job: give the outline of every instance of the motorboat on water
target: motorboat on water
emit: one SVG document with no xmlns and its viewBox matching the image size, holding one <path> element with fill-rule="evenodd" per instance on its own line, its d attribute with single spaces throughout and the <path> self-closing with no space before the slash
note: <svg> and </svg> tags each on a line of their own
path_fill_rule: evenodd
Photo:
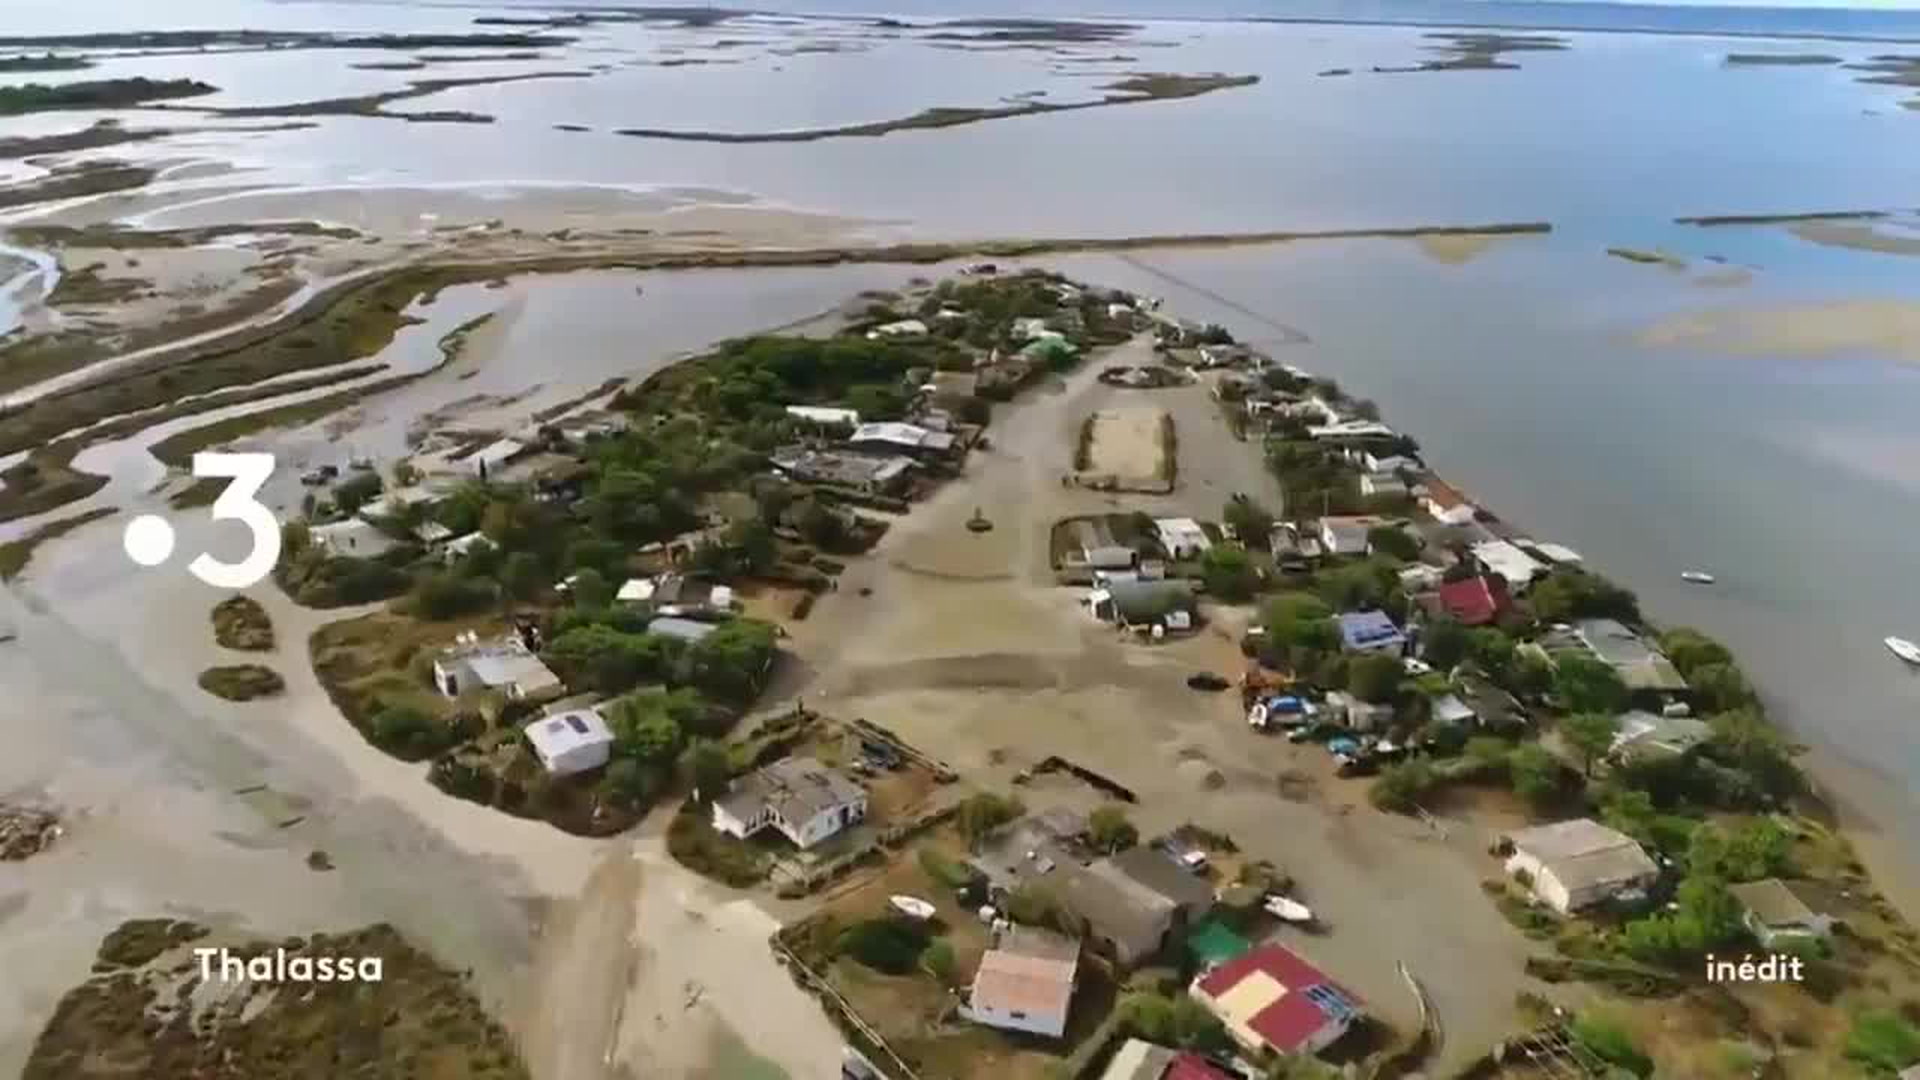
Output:
<svg viewBox="0 0 1920 1080">
<path fill-rule="evenodd" d="M 1920 666 L 1920 646 L 1911 641 L 1899 637 L 1889 636 L 1883 640 L 1888 649 L 1897 657 L 1909 664 Z"/>
<path fill-rule="evenodd" d="M 1690 583 L 1706 585 L 1714 584 L 1716 579 L 1713 574 L 1698 570 L 1686 570 L 1681 575 L 1682 579 Z"/>
</svg>

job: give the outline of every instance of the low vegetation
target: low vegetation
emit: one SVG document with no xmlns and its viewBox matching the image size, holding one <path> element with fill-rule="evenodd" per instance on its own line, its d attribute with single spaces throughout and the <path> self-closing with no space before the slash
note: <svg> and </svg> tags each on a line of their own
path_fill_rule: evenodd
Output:
<svg viewBox="0 0 1920 1080">
<path fill-rule="evenodd" d="M 198 684 L 209 693 L 228 701 L 243 702 L 278 695 L 285 690 L 284 679 L 274 670 L 258 664 L 218 666 L 206 669 L 198 678 Z"/>
<path fill-rule="evenodd" d="M 404 1063 L 409 1076 L 523 1080 L 529 1076 L 504 1028 L 486 1014 L 461 975 L 443 968 L 385 924 L 339 934 L 321 934 L 270 941 L 222 941 L 239 957 L 269 954 L 278 946 L 293 955 L 379 958 L 382 976 L 378 982 L 315 982 L 296 994 L 275 992 L 271 983 L 235 983 L 222 1010 L 183 1009 L 175 989 L 197 981 L 197 960 L 182 946 L 215 942 L 207 928 L 160 918 L 124 923 L 103 941 L 92 975 L 61 998 L 28 1054 L 22 1080 L 103 1080 L 134 1075 L 153 1080 L 251 1080 L 256 1077 L 383 1075 Z"/>
<path fill-rule="evenodd" d="M 217 90 L 215 86 L 193 79 L 155 80 L 141 77 L 119 79 L 87 80 L 52 85 L 35 83 L 0 86 L 0 115 L 15 115 L 59 109 L 108 109 L 129 107 L 149 102 L 210 94 Z"/>
<path fill-rule="evenodd" d="M 0 543 L 0 581 L 9 581 L 18 577 L 24 572 L 38 547 L 92 522 L 117 512 L 111 507 L 101 507 L 94 510 L 50 522 L 17 539 Z"/>
<path fill-rule="evenodd" d="M 276 643 L 270 616 L 258 601 L 243 595 L 236 595 L 215 605 L 211 613 L 216 642 L 226 648 L 244 651 L 272 651 Z"/>
</svg>

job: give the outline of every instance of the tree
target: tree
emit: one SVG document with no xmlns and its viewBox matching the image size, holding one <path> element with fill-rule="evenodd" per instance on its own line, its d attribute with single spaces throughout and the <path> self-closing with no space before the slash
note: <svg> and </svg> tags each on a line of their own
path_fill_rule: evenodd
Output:
<svg viewBox="0 0 1920 1080">
<path fill-rule="evenodd" d="M 1609 792 L 1603 800 L 1602 820 L 1606 825 L 1643 843 L 1653 842 L 1658 814 L 1651 796 L 1642 790 L 1616 789 Z"/>
<path fill-rule="evenodd" d="M 718 700 L 745 703 L 756 694 L 776 652 L 774 627 L 756 620 L 737 618 L 726 622 L 687 649 L 685 660 L 687 682 Z"/>
<path fill-rule="evenodd" d="M 1463 755 L 1479 769 L 1486 771 L 1504 771 L 1513 748 L 1512 744 L 1505 739 L 1489 735 L 1470 737 L 1463 750 Z"/>
<path fill-rule="evenodd" d="M 1723 646 L 1699 631 L 1691 628 L 1677 627 L 1663 633 L 1659 640 L 1661 648 L 1680 673 L 1691 681 L 1691 674 L 1697 668 L 1711 664 L 1729 664 L 1733 662 L 1732 654 Z"/>
<path fill-rule="evenodd" d="M 1769 725 L 1754 709 L 1742 709 L 1716 715 L 1710 718 L 1712 734 L 1706 748 L 1707 753 L 1750 776 L 1758 788 L 1775 799 L 1790 798 L 1804 790 L 1805 780 L 1793 759 L 1794 750 L 1774 727 Z"/>
<path fill-rule="evenodd" d="M 373 740 L 376 744 L 405 756 L 423 755 L 437 750 L 439 741 L 433 719 L 420 709 L 402 704 L 382 707 L 373 716 L 370 723 Z"/>
<path fill-rule="evenodd" d="M 796 527 L 804 539 L 823 550 L 831 551 L 838 550 L 847 543 L 848 531 L 845 521 L 836 513 L 816 498 L 807 502 L 798 513 Z"/>
<path fill-rule="evenodd" d="M 1507 760 L 1514 792 L 1539 809 L 1555 803 L 1562 791 L 1563 766 L 1551 753 L 1536 744 L 1528 744 L 1515 750 Z"/>
<path fill-rule="evenodd" d="M 1418 558 L 1420 547 L 1419 541 L 1404 529 L 1391 525 L 1377 525 L 1368 530 L 1367 537 L 1371 551 L 1389 556 L 1402 562 L 1410 562 Z"/>
<path fill-rule="evenodd" d="M 943 984 L 953 985 L 956 967 L 955 954 L 950 943 L 944 939 L 935 939 L 921 955 L 920 961 L 923 968 Z"/>
<path fill-rule="evenodd" d="M 1201 562 L 1201 575 L 1208 592 L 1225 602 L 1238 603 L 1251 599 L 1259 589 L 1260 575 L 1246 549 L 1237 544 L 1223 543 L 1212 547 L 1203 554 Z"/>
<path fill-rule="evenodd" d="M 1734 883 L 1753 881 L 1782 874 L 1788 869 L 1792 837 L 1780 826 L 1770 819 L 1760 818 L 1729 829 L 1718 825 L 1706 824 L 1695 829 L 1687 856 L 1687 864 L 1690 875 L 1707 876 Z"/>
<path fill-rule="evenodd" d="M 1516 665 L 1515 645 L 1512 638 L 1496 627 L 1475 627 L 1468 631 L 1469 646 L 1468 653 L 1475 664 L 1486 674 L 1497 682 L 1508 683 Z"/>
<path fill-rule="evenodd" d="M 1450 670 L 1467 658 L 1473 648 L 1473 639 L 1469 631 L 1455 620 L 1443 617 L 1429 625 L 1423 636 L 1423 656 L 1427 663 L 1440 670 Z"/>
<path fill-rule="evenodd" d="M 1088 818 L 1088 837 L 1094 848 L 1110 854 L 1133 847 L 1138 841 L 1140 835 L 1121 807 L 1109 805 L 1095 810 Z"/>
<path fill-rule="evenodd" d="M 1398 657 L 1373 653 L 1353 658 L 1348 665 L 1347 687 L 1357 698 L 1370 703 L 1389 703 L 1396 697 L 1404 674 L 1404 666 Z"/>
<path fill-rule="evenodd" d="M 1716 713 L 1749 707 L 1755 703 L 1755 694 L 1749 682 L 1739 668 L 1731 662 L 1700 664 L 1686 677 L 1689 687 L 1702 707 L 1709 712 Z"/>
<path fill-rule="evenodd" d="M 1583 775 L 1591 777 L 1594 764 L 1610 750 L 1619 730 L 1619 722 L 1616 716 L 1605 713 L 1577 713 L 1567 718 L 1561 725 L 1562 738 L 1581 761 Z"/>
<path fill-rule="evenodd" d="M 1640 617 L 1637 600 L 1631 592 L 1592 572 L 1568 567 L 1558 567 L 1532 586 L 1528 601 L 1535 616 L 1545 622 L 1569 622 L 1580 619 L 1609 618 L 1626 623 L 1637 623 Z"/>
<path fill-rule="evenodd" d="M 1224 1028 L 1216 1017 L 1197 1002 L 1184 995 L 1173 997 L 1149 992 L 1136 992 L 1125 995 L 1119 1006 L 1122 1026 L 1127 1032 L 1146 1041 L 1160 1045 L 1203 1052 L 1226 1049 L 1229 1044 Z"/>
<path fill-rule="evenodd" d="M 493 582 L 477 579 L 463 578 L 445 572 L 435 572 L 426 575 L 419 580 L 413 592 L 414 608 L 423 617 L 436 621 L 448 620 L 485 610 L 495 602 L 496 592 Z"/>
<path fill-rule="evenodd" d="M 1653 1074 L 1653 1062 L 1644 1052 L 1640 1051 L 1626 1031 L 1612 1021 L 1591 1013 L 1583 1013 L 1574 1020 L 1569 1029 L 1573 1039 L 1592 1055 L 1637 1077 L 1644 1077 Z"/>
<path fill-rule="evenodd" d="M 1505 685 L 1517 696 L 1536 698 L 1543 696 L 1552 688 L 1555 669 L 1547 658 L 1537 649 L 1530 649 L 1524 652 L 1516 651 Z"/>
<path fill-rule="evenodd" d="M 962 800 L 957 810 L 956 819 L 959 830 L 969 843 L 976 843 L 1001 825 L 1013 820 L 1023 812 L 1023 808 L 1017 800 L 982 792 Z"/>
<path fill-rule="evenodd" d="M 1626 707 L 1629 693 L 1616 670 L 1610 665 L 1596 657 L 1575 653 L 1558 657 L 1553 676 L 1553 689 L 1564 700 L 1567 710 L 1578 713 L 1598 713 L 1617 714 Z"/>
<path fill-rule="evenodd" d="M 727 543 L 738 553 L 742 568 L 745 572 L 753 574 L 763 573 L 774 565 L 778 557 L 776 542 L 770 527 L 762 520 L 755 519 L 737 522 L 728 528 Z"/>
<path fill-rule="evenodd" d="M 725 792 L 732 773 L 732 761 L 724 745 L 712 739 L 694 739 L 685 752 L 684 763 L 689 782 L 699 798 L 710 801 Z"/>
<path fill-rule="evenodd" d="M 1241 545 L 1250 548 L 1266 549 L 1275 519 L 1271 512 L 1245 495 L 1236 495 L 1226 503 L 1223 509 L 1222 520 L 1231 529 Z"/>
<path fill-rule="evenodd" d="M 615 756 L 634 760 L 644 765 L 662 769 L 678 757 L 686 740 L 670 695 L 659 691 L 644 691 L 619 699 L 607 712 L 608 725 L 614 737 L 612 751 Z"/>
<path fill-rule="evenodd" d="M 360 508 L 380 495 L 383 489 L 381 478 L 375 472 L 359 472 L 337 485 L 332 491 L 333 502 L 348 517 L 358 512 Z"/>
<path fill-rule="evenodd" d="M 1376 808 L 1393 813 L 1408 813 L 1437 788 L 1439 779 L 1426 761 L 1413 760 L 1391 766 L 1384 771 L 1369 791 L 1369 799 Z"/>
<path fill-rule="evenodd" d="M 666 638 L 626 632 L 599 623 L 589 623 L 562 631 L 548 643 L 542 658 L 571 685 L 589 687 L 603 694 L 623 694 L 644 682 L 660 680 L 666 674 L 679 643 Z"/>
<path fill-rule="evenodd" d="M 600 789 L 602 795 L 613 801 L 632 807 L 644 806 L 652 801 L 662 785 L 660 771 L 632 758 L 617 758 L 609 763 L 602 778 Z"/>
<path fill-rule="evenodd" d="M 574 606 L 580 610 L 593 611 L 607 607 L 613 599 L 613 589 L 599 572 L 589 567 L 576 571 L 570 587 Z"/>
<path fill-rule="evenodd" d="M 522 551 L 509 554 L 500 568 L 500 581 L 507 594 L 517 600 L 528 601 L 539 595 L 545 584 L 547 576 L 537 557 L 531 553 Z"/>
</svg>

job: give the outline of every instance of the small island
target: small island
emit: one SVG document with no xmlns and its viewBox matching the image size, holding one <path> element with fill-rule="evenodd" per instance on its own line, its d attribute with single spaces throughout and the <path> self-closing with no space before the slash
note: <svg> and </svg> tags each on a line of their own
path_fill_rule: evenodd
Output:
<svg viewBox="0 0 1920 1080">
<path fill-rule="evenodd" d="M 217 643 L 226 648 L 242 651 L 272 651 L 276 644 L 270 616 L 258 601 L 243 595 L 237 595 L 221 602 L 213 608 L 211 615 Z"/>
<path fill-rule="evenodd" d="M 33 83 L 0 87 L 0 115 L 17 115 L 54 110 L 127 108 L 155 101 L 165 101 L 214 93 L 219 88 L 201 81 L 187 78 L 163 80 L 134 77 L 121 79 L 89 80 L 53 85 Z"/>
<path fill-rule="evenodd" d="M 37 55 L 0 56 L 0 73 L 45 72 L 83 70 L 94 66 L 93 61 L 83 56 L 59 54 L 48 52 Z"/>
<path fill-rule="evenodd" d="M 246 702 L 265 697 L 277 696 L 285 690 L 284 679 L 274 670 L 258 664 L 214 666 L 202 672 L 198 679 L 199 685 L 210 694 L 231 702 Z"/>
</svg>

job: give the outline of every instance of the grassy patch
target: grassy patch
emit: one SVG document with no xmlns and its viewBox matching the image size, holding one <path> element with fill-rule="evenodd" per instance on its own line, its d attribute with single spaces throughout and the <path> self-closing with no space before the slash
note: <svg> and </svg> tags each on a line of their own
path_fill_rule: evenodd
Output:
<svg viewBox="0 0 1920 1080">
<path fill-rule="evenodd" d="M 284 691 L 284 679 L 274 670 L 258 664 L 214 666 L 202 672 L 198 678 L 198 684 L 209 693 L 226 700 L 240 702 L 277 695 Z"/>
<path fill-rule="evenodd" d="M 0 544 L 0 581 L 9 581 L 19 576 L 25 569 L 39 545 L 63 535 L 91 522 L 115 513 L 114 508 L 102 507 L 91 511 L 50 522 L 19 539 Z"/>
<path fill-rule="evenodd" d="M 33 83 L 0 87 L 0 115 L 16 115 L 60 109 L 100 109 L 121 108 L 150 101 L 174 99 L 213 93 L 217 87 L 192 79 L 155 80 L 141 77 L 119 79 L 85 80 L 50 85 Z"/>
<path fill-rule="evenodd" d="M 219 603 L 212 609 L 211 616 L 217 643 L 227 648 L 245 651 L 270 651 L 274 648 L 275 640 L 271 619 L 263 607 L 251 598 L 243 595 L 232 597 Z"/>
<path fill-rule="evenodd" d="M 755 845 L 720 832 L 714 828 L 703 805 L 684 807 L 670 824 L 668 835 L 668 850 L 675 860 L 695 872 L 734 887 L 746 887 L 764 880 L 768 872 L 768 855 Z"/>
</svg>

